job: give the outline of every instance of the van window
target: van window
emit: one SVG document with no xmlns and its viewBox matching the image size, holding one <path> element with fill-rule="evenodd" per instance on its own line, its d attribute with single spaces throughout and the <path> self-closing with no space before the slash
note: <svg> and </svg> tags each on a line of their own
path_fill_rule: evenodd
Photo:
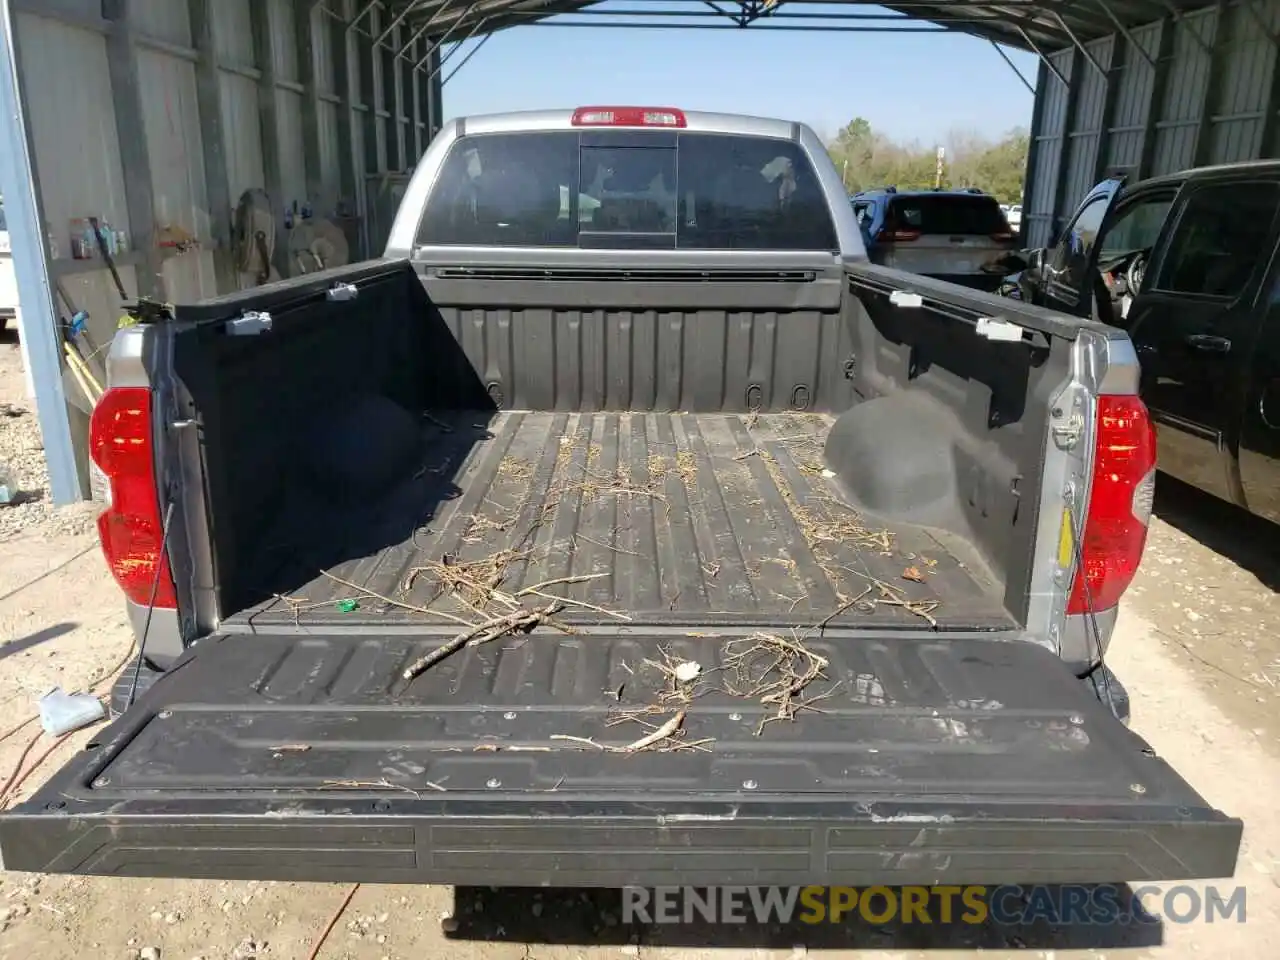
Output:
<svg viewBox="0 0 1280 960">
<path fill-rule="evenodd" d="M 1159 196 L 1143 198 L 1119 209 L 1103 240 L 1100 257 L 1103 261 L 1137 251 L 1153 249 L 1157 241 L 1174 200 L 1174 195 Z"/>
<path fill-rule="evenodd" d="M 1261 260 L 1270 257 L 1272 226 L 1280 199 L 1280 184 L 1273 182 L 1218 183 L 1201 187 L 1191 195 L 1177 223 L 1155 285 L 1155 289 L 1217 297 L 1235 297 L 1243 291 Z"/>
<path fill-rule="evenodd" d="M 1080 210 L 1056 248 L 1050 266 L 1059 283 L 1074 291 L 1081 291 L 1087 279 L 1093 249 L 1098 240 L 1100 228 L 1110 205 L 1110 196 L 1098 196 Z"/>
<path fill-rule="evenodd" d="M 762 138 L 662 131 L 647 145 L 645 132 L 628 130 L 612 144 L 607 131 L 593 130 L 589 139 L 577 131 L 464 136 L 454 144 L 428 201 L 416 242 L 424 245 L 787 250 L 836 250 L 835 230 L 817 176 L 803 151 L 793 142 Z"/>
</svg>

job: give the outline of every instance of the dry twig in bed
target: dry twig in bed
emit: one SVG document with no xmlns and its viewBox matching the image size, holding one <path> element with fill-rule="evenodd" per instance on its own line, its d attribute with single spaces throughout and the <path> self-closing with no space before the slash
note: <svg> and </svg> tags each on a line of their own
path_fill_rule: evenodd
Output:
<svg viewBox="0 0 1280 960">
<path fill-rule="evenodd" d="M 449 641 L 417 660 L 403 671 L 403 679 L 409 681 L 418 675 L 464 647 L 478 645 L 491 641 L 509 633 L 528 632 L 562 609 L 562 604 L 558 601 L 536 610 L 521 609 L 472 626 Z"/>
<path fill-rule="evenodd" d="M 694 747 L 696 744 L 683 744 L 675 742 L 662 746 L 663 741 L 674 738 L 682 732 L 682 727 L 686 714 L 684 710 L 680 710 L 668 720 L 644 736 L 624 746 L 614 746 L 600 743 L 592 739 L 568 735 L 552 735 L 551 740 L 581 744 L 606 752 L 619 753 L 635 753 L 654 748 L 669 750 Z M 708 741 L 698 741 L 696 745 L 700 746 Z"/>
<path fill-rule="evenodd" d="M 850 572 L 867 580 L 880 591 L 880 596 L 868 602 L 890 606 L 898 606 L 923 619 L 936 629 L 938 625 L 937 620 L 931 615 L 940 606 L 940 602 L 935 600 L 911 600 L 904 591 L 893 585 L 860 571 L 845 567 Z"/>
<path fill-rule="evenodd" d="M 732 695 L 757 700 L 764 706 L 774 708 L 772 713 L 762 719 L 756 730 L 757 737 L 767 724 L 776 720 L 791 720 L 802 710 L 815 708 L 811 705 L 831 695 L 837 687 L 807 699 L 798 699 L 807 687 L 815 681 L 827 679 L 824 672 L 828 664 L 827 660 L 807 649 L 800 638 L 788 639 L 775 634 L 757 633 L 748 637 L 728 641 L 724 647 L 724 670 L 726 674 L 726 691 Z"/>
<path fill-rule="evenodd" d="M 321 787 L 351 789 L 383 789 L 394 790 L 411 794 L 421 800 L 421 792 L 405 785 L 393 783 L 384 778 L 376 781 L 365 781 L 350 779 L 328 780 L 322 781 Z M 423 787 L 439 792 L 446 792 L 446 788 L 435 782 L 425 781 Z"/>
<path fill-rule="evenodd" d="M 470 561 L 458 561 L 447 558 L 440 561 L 433 561 L 409 571 L 401 587 L 402 592 L 409 593 L 420 575 L 430 573 L 437 587 L 436 597 L 444 594 L 453 595 L 484 617 L 491 602 L 498 600 L 510 608 L 516 605 L 513 599 L 497 590 L 504 578 L 509 564 L 527 558 L 530 551 L 517 552 L 511 549 L 502 549 L 482 559 Z"/>
</svg>

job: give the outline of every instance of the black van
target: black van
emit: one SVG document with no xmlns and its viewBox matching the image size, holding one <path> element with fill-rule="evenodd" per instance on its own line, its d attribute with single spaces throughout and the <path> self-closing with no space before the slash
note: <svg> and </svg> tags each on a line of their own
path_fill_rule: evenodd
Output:
<svg viewBox="0 0 1280 960">
<path fill-rule="evenodd" d="M 1280 241 L 1280 161 L 1262 161 L 1201 168 L 1129 184 L 1120 179 L 1104 180 L 1086 196 L 1055 246 L 1030 253 L 1017 287 L 1022 300 L 1098 319 L 1125 329 L 1135 344 L 1142 366 L 1141 393 L 1157 425 L 1159 466 L 1163 471 L 1280 524 L 1280 266 L 1275 255 Z"/>
</svg>

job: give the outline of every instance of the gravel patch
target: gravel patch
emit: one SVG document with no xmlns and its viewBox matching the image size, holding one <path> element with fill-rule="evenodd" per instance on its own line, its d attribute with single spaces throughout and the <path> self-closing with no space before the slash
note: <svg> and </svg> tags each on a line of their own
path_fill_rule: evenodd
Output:
<svg viewBox="0 0 1280 960">
<path fill-rule="evenodd" d="M 55 509 L 50 498 L 48 473 L 37 415 L 31 405 L 20 401 L 0 403 L 0 473 L 8 485 L 13 502 L 7 505 L 0 505 L 0 543 L 38 524 L 52 536 L 81 534 L 92 531 L 102 505 L 89 502 L 75 504 Z"/>
</svg>

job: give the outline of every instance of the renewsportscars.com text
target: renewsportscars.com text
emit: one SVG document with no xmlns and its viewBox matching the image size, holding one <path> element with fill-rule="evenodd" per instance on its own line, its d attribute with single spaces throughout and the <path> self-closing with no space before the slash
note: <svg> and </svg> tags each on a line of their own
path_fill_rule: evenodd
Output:
<svg viewBox="0 0 1280 960">
<path fill-rule="evenodd" d="M 653 924 L 705 923 L 814 924 L 833 923 L 974 924 L 1022 925 L 1038 921 L 1066 925 L 1246 922 L 1246 890 L 1238 886 L 1222 892 L 1209 885 L 1135 886 L 1102 885 L 996 886 L 820 887 L 627 887 L 622 890 L 622 920 Z"/>
</svg>

